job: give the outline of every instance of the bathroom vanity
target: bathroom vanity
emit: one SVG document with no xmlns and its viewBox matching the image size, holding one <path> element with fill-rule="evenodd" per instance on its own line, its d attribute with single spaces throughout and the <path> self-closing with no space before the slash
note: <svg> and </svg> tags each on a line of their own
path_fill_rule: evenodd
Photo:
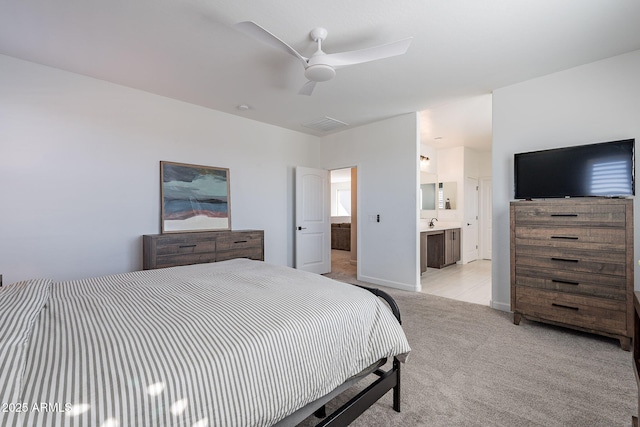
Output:
<svg viewBox="0 0 640 427">
<path fill-rule="evenodd" d="M 425 272 L 428 267 L 437 268 L 442 268 L 454 264 L 461 259 L 461 229 L 458 227 L 432 227 L 434 228 L 422 229 L 420 233 L 420 256 L 421 274 Z"/>
</svg>

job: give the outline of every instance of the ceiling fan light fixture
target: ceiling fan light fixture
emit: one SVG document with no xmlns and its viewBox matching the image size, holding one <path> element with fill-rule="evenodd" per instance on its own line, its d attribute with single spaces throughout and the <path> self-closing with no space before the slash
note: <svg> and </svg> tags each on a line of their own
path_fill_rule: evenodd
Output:
<svg viewBox="0 0 640 427">
<path fill-rule="evenodd" d="M 328 54 L 322 51 L 322 43 L 328 33 L 326 29 L 321 27 L 315 28 L 310 32 L 310 38 L 317 43 L 317 51 L 309 58 L 305 57 L 286 43 L 267 30 L 252 21 L 244 21 L 234 25 L 235 29 L 239 30 L 263 43 L 296 57 L 303 65 L 305 69 L 305 77 L 309 80 L 298 93 L 302 95 L 311 95 L 316 83 L 331 80 L 336 74 L 335 68 L 339 68 L 387 58 L 405 53 L 412 41 L 412 37 L 387 44 L 351 51 Z"/>
<path fill-rule="evenodd" d="M 317 82 L 321 82 L 330 80 L 335 77 L 336 73 L 333 67 L 327 65 L 321 64 L 317 64 L 315 65 L 311 65 L 305 69 L 305 76 L 308 80 Z"/>
</svg>

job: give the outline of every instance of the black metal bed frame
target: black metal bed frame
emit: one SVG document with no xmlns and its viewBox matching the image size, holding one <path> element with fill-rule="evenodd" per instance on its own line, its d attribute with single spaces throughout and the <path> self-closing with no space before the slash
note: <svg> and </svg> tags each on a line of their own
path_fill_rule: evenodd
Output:
<svg viewBox="0 0 640 427">
<path fill-rule="evenodd" d="M 342 426 L 347 426 L 389 391 L 393 389 L 393 408 L 396 412 L 400 412 L 400 394 L 401 382 L 400 378 L 401 368 L 400 362 L 395 356 L 390 370 L 385 370 L 378 368 L 372 373 L 380 377 L 379 378 L 343 405 L 328 416 L 326 416 L 326 406 L 324 405 L 313 414 L 320 418 L 325 418 L 315 427 L 324 427 L 329 426 L 333 427 Z M 387 293 L 378 289 L 355 285 L 367 290 L 386 301 L 397 320 L 401 324 L 401 317 L 399 309 L 394 299 Z M 386 358 L 380 363 L 380 367 L 386 363 Z"/>
</svg>

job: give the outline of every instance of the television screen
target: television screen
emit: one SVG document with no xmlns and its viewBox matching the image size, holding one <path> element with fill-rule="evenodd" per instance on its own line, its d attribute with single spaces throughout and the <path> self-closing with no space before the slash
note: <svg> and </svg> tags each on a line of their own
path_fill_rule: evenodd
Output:
<svg viewBox="0 0 640 427">
<path fill-rule="evenodd" d="M 515 199 L 553 198 L 598 196 L 603 197 L 616 197 L 631 196 L 635 194 L 634 181 L 634 139 L 617 141 L 514 154 Z"/>
</svg>

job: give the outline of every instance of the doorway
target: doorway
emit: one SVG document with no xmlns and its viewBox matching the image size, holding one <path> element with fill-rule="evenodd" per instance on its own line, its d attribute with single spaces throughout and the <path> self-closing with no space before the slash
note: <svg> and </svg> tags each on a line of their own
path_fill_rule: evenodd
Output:
<svg viewBox="0 0 640 427">
<path fill-rule="evenodd" d="M 331 277 L 338 278 L 357 280 L 357 167 L 330 170 L 331 202 Z"/>
<path fill-rule="evenodd" d="M 464 188 L 464 207 L 463 230 L 463 255 L 462 259 L 465 264 L 479 259 L 479 231 L 478 227 L 479 205 L 478 191 L 479 193 L 478 179 L 471 177 L 466 177 Z"/>
<path fill-rule="evenodd" d="M 480 255 L 482 259 L 489 260 L 492 258 L 492 242 L 491 238 L 492 234 L 492 181 L 491 177 L 482 177 L 479 184 L 480 190 L 479 210 L 480 216 L 480 245 L 481 251 Z"/>
</svg>

